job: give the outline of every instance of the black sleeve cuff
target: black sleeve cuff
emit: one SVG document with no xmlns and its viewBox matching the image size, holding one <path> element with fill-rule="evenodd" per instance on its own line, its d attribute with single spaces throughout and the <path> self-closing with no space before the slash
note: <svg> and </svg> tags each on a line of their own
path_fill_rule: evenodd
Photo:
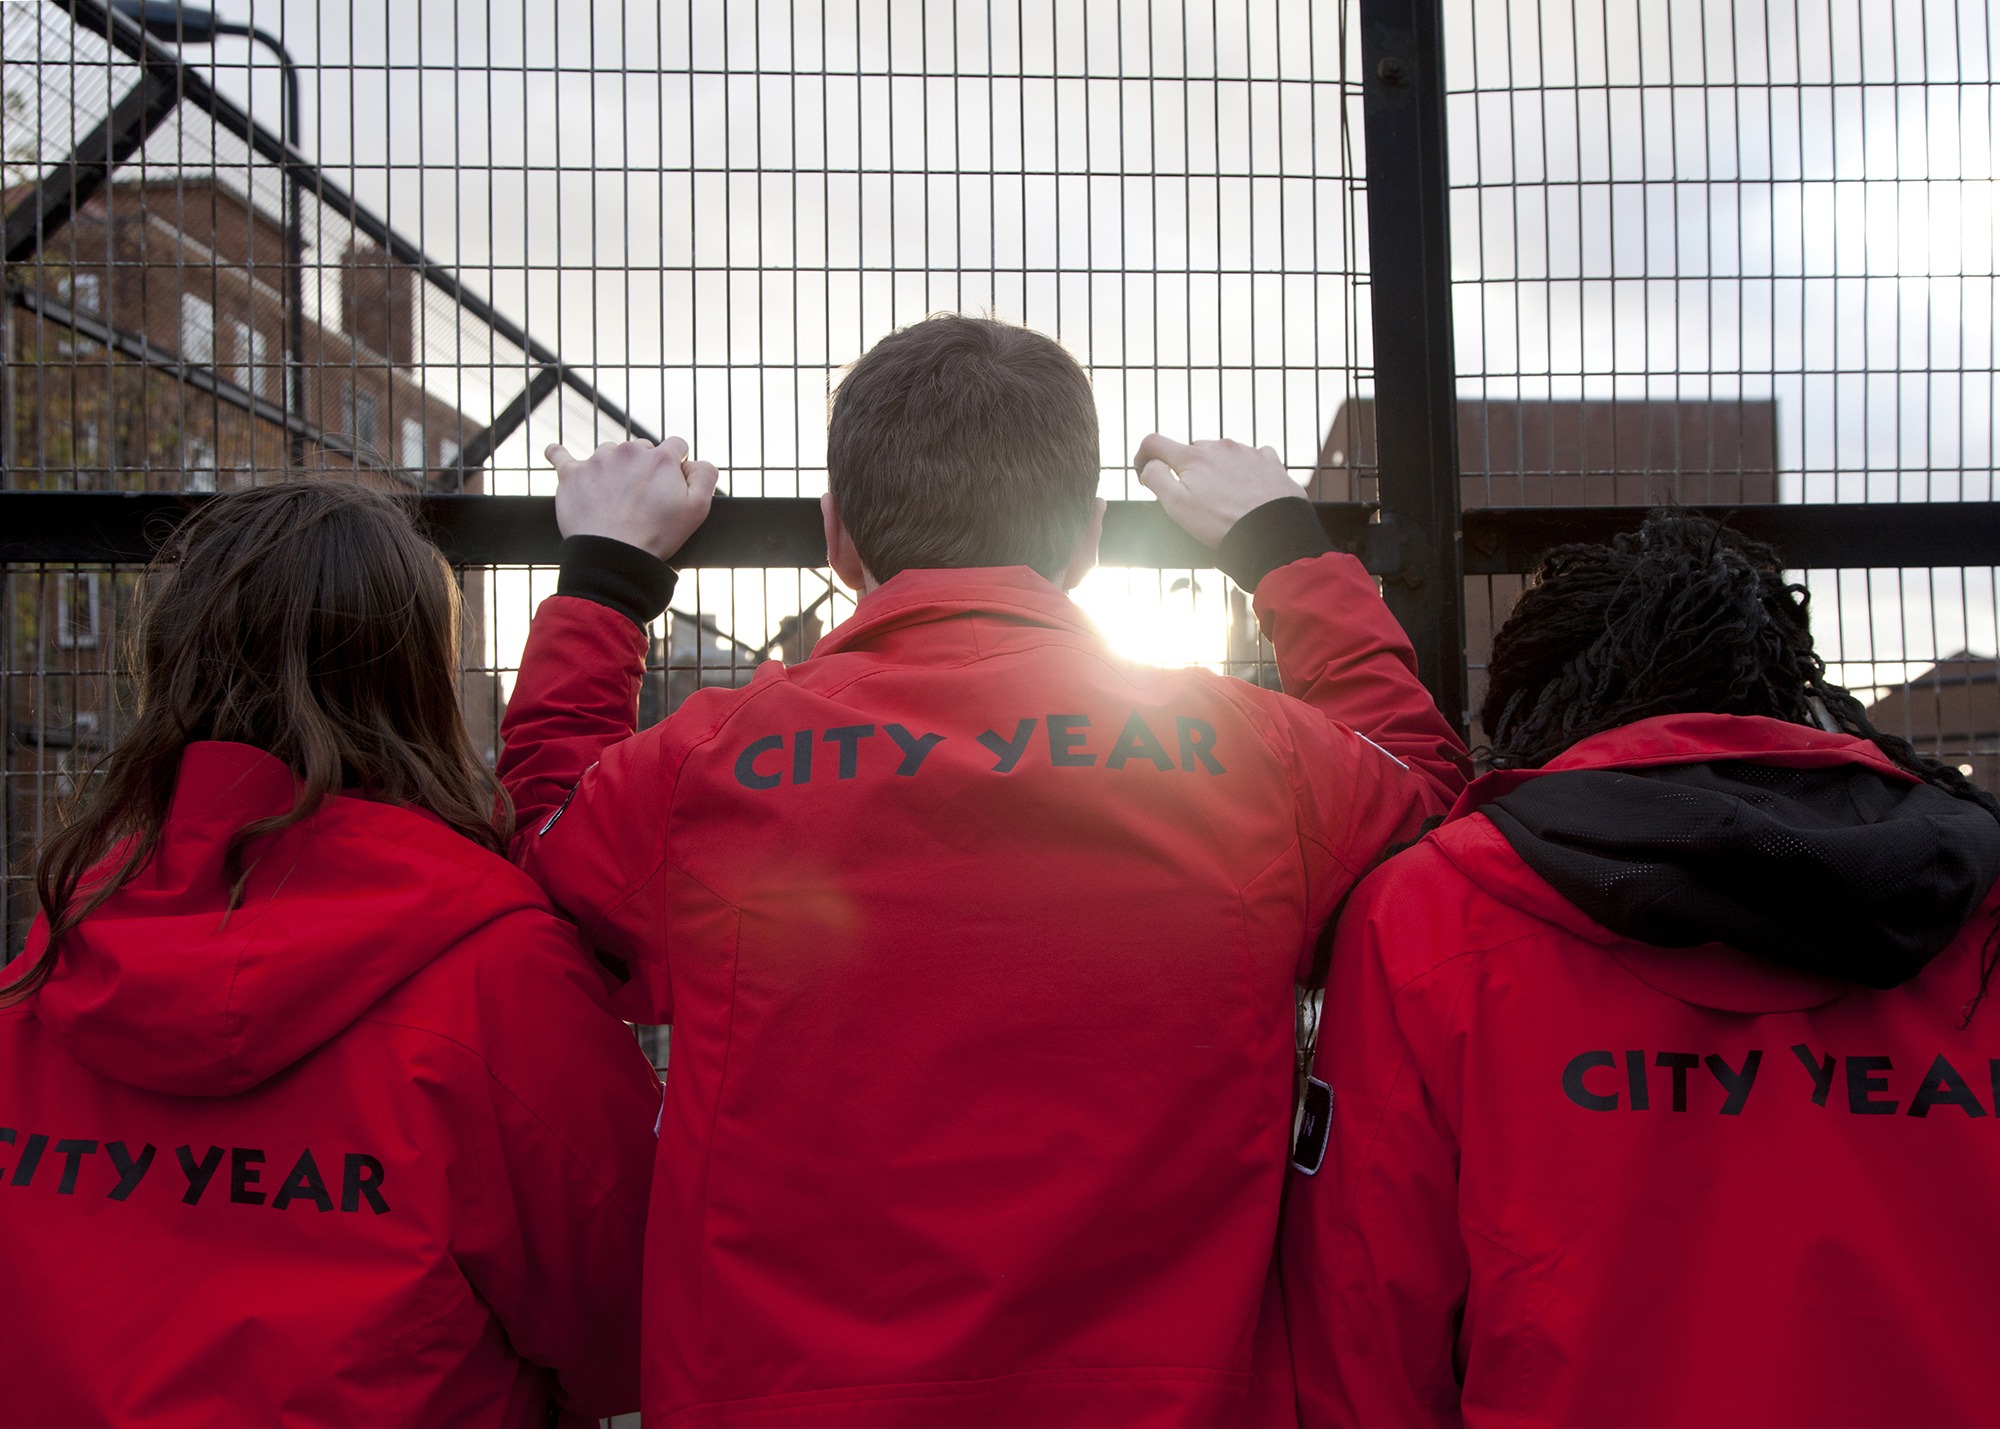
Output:
<svg viewBox="0 0 2000 1429">
<path fill-rule="evenodd" d="M 1301 496 L 1273 499 L 1243 516 L 1224 536 L 1216 549 L 1217 566 L 1241 588 L 1252 593 L 1267 574 L 1294 561 L 1329 553 L 1335 549 L 1323 530 L 1311 502 Z"/>
<path fill-rule="evenodd" d="M 561 545 L 558 594 L 583 598 L 613 609 L 643 627 L 664 611 L 676 586 L 676 574 L 669 564 L 646 551 L 615 539 L 591 535 L 566 536 Z"/>
</svg>

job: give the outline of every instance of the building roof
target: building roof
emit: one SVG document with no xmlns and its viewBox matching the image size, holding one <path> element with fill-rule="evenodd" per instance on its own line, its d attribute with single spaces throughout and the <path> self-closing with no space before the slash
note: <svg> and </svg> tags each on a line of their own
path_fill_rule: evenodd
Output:
<svg viewBox="0 0 2000 1429">
<path fill-rule="evenodd" d="M 1881 730 L 1911 739 L 1921 749 L 1938 741 L 2000 743 L 2000 660 L 1962 651 L 1944 657 L 1900 686 L 1894 687 L 1868 708 L 1868 717 Z"/>
<path fill-rule="evenodd" d="M 1505 399 L 1461 399 L 1457 404 L 1461 499 L 1467 506 L 1642 505 L 1662 500 L 1726 504 L 1760 504 L 1777 501 L 1776 401 L 1769 399 Z M 1374 400 L 1356 397 L 1342 403 L 1326 433 L 1312 483 L 1313 495 L 1324 500 L 1370 500 L 1377 457 Z"/>
</svg>

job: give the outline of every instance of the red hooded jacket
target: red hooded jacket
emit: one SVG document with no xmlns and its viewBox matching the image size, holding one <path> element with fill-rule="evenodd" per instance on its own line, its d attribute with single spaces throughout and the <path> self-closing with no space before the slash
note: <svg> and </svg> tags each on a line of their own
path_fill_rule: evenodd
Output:
<svg viewBox="0 0 2000 1429">
<path fill-rule="evenodd" d="M 602 978 L 527 877 L 426 814 L 346 796 L 257 847 L 244 905 L 225 917 L 224 845 L 244 823 L 291 808 L 294 778 L 276 759 L 241 744 L 199 743 L 188 748 L 160 848 L 147 867 L 69 935 L 55 974 L 0 1020 L 0 1423 L 60 1427 L 547 1426 L 553 1402 L 592 1419 L 636 1404 L 638 1266 L 660 1088 L 630 1032 L 605 1007 Z"/>
<path fill-rule="evenodd" d="M 2000 1252 L 1991 1229 L 2000 1183 L 2000 1006 L 1972 1007 L 2000 921 L 2000 828 L 1984 809 L 1914 781 L 1863 740 L 1763 719 L 1684 715 L 1653 719 L 1582 741 L 1541 770 L 1494 773 L 1468 789 L 1446 825 L 1366 879 L 1342 916 L 1317 1063 L 1332 1092 L 1331 1142 L 1318 1175 L 1293 1177 L 1286 1213 L 1284 1275 L 1303 1422 L 1308 1426 L 1943 1426 L 1996 1422 L 1988 1355 L 2000 1337 Z"/>
<path fill-rule="evenodd" d="M 1027 568 L 904 571 L 875 591 L 799 665 L 764 664 L 746 689 L 700 691 L 666 721 L 631 738 L 646 640 L 632 620 L 590 600 L 556 595 L 537 613 L 507 719 L 503 773 L 524 815 L 519 856 L 600 948 L 630 962 L 626 1015 L 674 1025 L 648 1250 L 644 1391 L 649 1426 L 1190 1426 L 1229 1423 L 1242 1409 L 1275 1231 L 1291 1115 L 1294 986 L 1333 907 L 1374 857 L 1459 788 L 1461 748 L 1413 673 L 1411 651 L 1358 562 L 1327 554 L 1285 565 L 1257 585 L 1256 604 L 1295 699 L 1199 670 L 1158 670 L 1118 660 L 1063 593 Z"/>
</svg>

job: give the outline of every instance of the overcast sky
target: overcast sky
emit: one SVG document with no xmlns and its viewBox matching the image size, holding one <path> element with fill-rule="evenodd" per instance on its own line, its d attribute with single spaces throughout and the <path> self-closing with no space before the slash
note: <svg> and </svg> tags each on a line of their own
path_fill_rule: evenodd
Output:
<svg viewBox="0 0 2000 1429">
<path fill-rule="evenodd" d="M 450 264 L 652 428 L 688 434 L 742 495 L 820 490 L 826 393 L 839 368 L 887 331 L 939 308 L 993 313 L 1052 331 L 1092 368 L 1104 419 L 1105 495 L 1135 495 L 1118 466 L 1153 427 L 1272 443 L 1307 468 L 1340 401 L 1369 389 L 1359 102 L 1344 86 L 1359 45 L 1339 6 L 1294 0 L 1044 0 L 986 5 L 935 0 L 713 0 L 618 4 L 605 0 L 224 0 L 223 11 L 279 31 L 306 71 L 304 148 L 429 253 Z M 1786 499 L 1990 499 L 1996 428 L 1993 17 L 1985 5 L 1945 1 L 1447 0 L 1458 358 L 1463 396 L 1775 397 Z M 1819 579 L 1821 641 L 1849 659 L 1914 660 L 1995 641 L 1991 571 Z M 1134 654 L 1215 659 L 1219 582 L 1199 606 L 1118 574 L 1087 592 L 1087 603 Z M 482 421 L 520 385 L 439 307 L 426 328 L 427 382 Z M 572 399 L 550 403 L 496 459 L 496 489 L 547 489 L 532 451 L 606 436 Z M 813 582 L 704 576 L 701 599 L 756 637 Z M 219 44 L 220 83 L 276 129 L 278 90 L 241 42 Z M 206 135 L 185 129 L 156 137 L 152 161 L 198 163 Z M 501 644 L 516 641 L 526 592 L 502 589 Z M 332 225 L 311 235 L 330 262 L 346 237 Z"/>
</svg>

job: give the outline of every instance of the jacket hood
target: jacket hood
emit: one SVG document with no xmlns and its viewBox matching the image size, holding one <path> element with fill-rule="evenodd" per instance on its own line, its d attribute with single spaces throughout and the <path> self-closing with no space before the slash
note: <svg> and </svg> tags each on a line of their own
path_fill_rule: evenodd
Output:
<svg viewBox="0 0 2000 1429">
<path fill-rule="evenodd" d="M 527 876 L 424 812 L 338 795 L 310 818 L 251 849 L 254 865 L 241 906 L 230 912 L 223 866 L 227 842 L 244 824 L 291 808 L 296 778 L 279 760 L 246 745 L 203 741 L 187 748 L 159 849 L 144 869 L 65 937 L 57 968 L 29 1005 L 76 1060 L 100 1074 L 147 1090 L 183 1095 L 237 1095 L 278 1074 L 344 1031 L 374 1003 L 471 932 L 507 913 L 549 905 Z M 46 935 L 39 923 L 28 948 L 38 953 Z"/>
<path fill-rule="evenodd" d="M 1587 739 L 1539 771 L 1507 771 L 1469 789 L 1452 816 L 1481 812 L 1511 848 L 1554 892 L 1604 930 L 1657 949 L 1691 949 L 1716 943 L 1811 979 L 1885 989 L 1907 982 L 1956 939 L 2000 876 L 2000 824 L 1984 809 L 1913 778 L 1866 741 L 1766 720 L 1723 716 L 1673 716 Z"/>
</svg>

